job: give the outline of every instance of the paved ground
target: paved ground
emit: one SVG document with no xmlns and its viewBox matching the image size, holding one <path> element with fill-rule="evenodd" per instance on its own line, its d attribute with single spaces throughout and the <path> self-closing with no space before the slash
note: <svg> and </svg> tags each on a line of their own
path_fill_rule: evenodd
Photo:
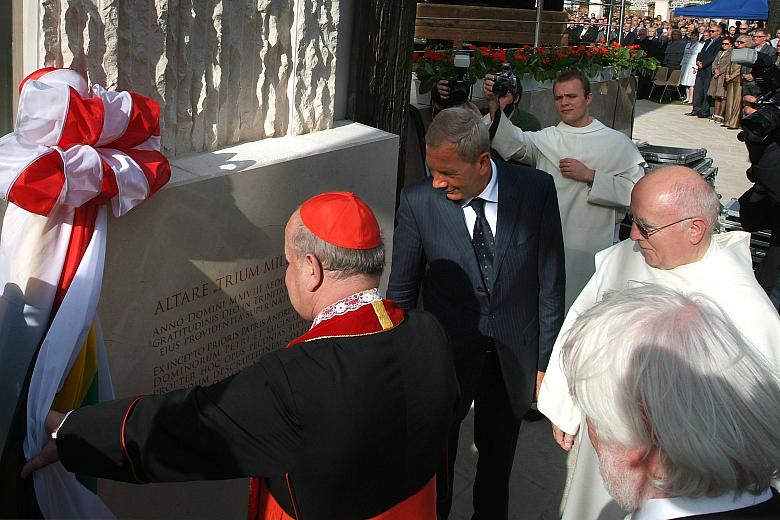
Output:
<svg viewBox="0 0 780 520">
<path fill-rule="evenodd" d="M 716 188 L 724 203 L 744 192 L 750 185 L 744 173 L 748 166 L 747 155 L 743 144 L 736 139 L 737 131 L 725 129 L 707 120 L 682 115 L 691 107 L 678 104 L 660 104 L 644 99 L 637 102 L 634 131 L 634 138 L 654 144 L 694 148 L 706 148 L 719 170 L 716 182 Z M 569 473 L 567 455 L 552 440 L 550 423 L 546 419 L 535 423 L 524 423 L 521 428 L 510 486 L 510 520 L 556 520 Z M 453 505 L 450 520 L 469 520 L 473 512 L 471 488 L 476 465 L 476 450 L 473 445 L 473 414 L 469 413 L 462 426 L 456 468 Z"/>
<path fill-rule="evenodd" d="M 726 203 L 733 197 L 738 197 L 751 185 L 744 175 L 748 166 L 747 153 L 744 144 L 736 140 L 737 130 L 729 130 L 707 120 L 682 115 L 690 110 L 690 105 L 666 103 L 662 105 L 651 101 L 639 100 L 636 107 L 633 137 L 651 144 L 696 148 L 706 148 L 709 156 L 714 159 L 714 165 L 719 167 L 716 183 L 716 189 L 722 196 L 722 202 Z"/>
<path fill-rule="evenodd" d="M 545 420 L 533 423 L 522 423 L 510 485 L 510 520 L 551 520 L 559 518 L 559 509 L 565 486 L 567 475 L 567 455 L 553 440 L 549 421 Z M 472 501 L 472 487 L 476 461 L 476 450 L 473 445 L 473 409 L 462 424 L 455 472 L 453 505 L 449 520 L 469 520 L 473 514 Z"/>
</svg>

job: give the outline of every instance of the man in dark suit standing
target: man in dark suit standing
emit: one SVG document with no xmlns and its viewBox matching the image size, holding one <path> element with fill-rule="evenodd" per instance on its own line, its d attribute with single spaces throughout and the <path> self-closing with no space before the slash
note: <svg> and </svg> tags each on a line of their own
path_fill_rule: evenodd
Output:
<svg viewBox="0 0 780 520">
<path fill-rule="evenodd" d="M 631 22 L 627 21 L 624 25 L 622 33 L 622 45 L 631 45 L 636 41 L 637 37 L 636 33 L 632 30 Z"/>
<path fill-rule="evenodd" d="M 598 34 L 598 28 L 595 24 L 595 19 L 591 18 L 585 21 L 584 21 L 583 25 L 579 28 L 579 32 L 576 36 L 576 41 L 573 43 L 591 43 L 595 42 Z"/>
<path fill-rule="evenodd" d="M 457 450 L 460 422 L 475 401 L 475 442 L 479 455 L 473 494 L 475 518 L 496 519 L 507 518 L 508 485 L 521 418 L 528 409 L 545 373 L 554 340 L 562 323 L 565 278 L 562 233 L 556 194 L 552 176 L 532 168 L 491 161 L 488 129 L 474 112 L 465 108 L 449 108 L 438 114 L 426 133 L 427 163 L 433 176 L 403 189 L 394 237 L 393 260 L 387 296 L 407 310 L 416 306 L 421 285 L 423 306 L 442 322 L 451 340 L 461 392 L 459 415 L 450 432 L 449 453 L 437 478 L 439 491 L 438 518 L 447 518 L 450 509 L 454 460 Z"/>
<path fill-rule="evenodd" d="M 712 76 L 712 71 L 711 67 L 721 47 L 721 26 L 714 24 L 710 26 L 709 32 L 711 36 L 697 56 L 697 70 L 694 88 L 694 95 L 693 108 L 689 115 L 707 119 L 710 115 L 710 108 L 707 93 Z"/>
<path fill-rule="evenodd" d="M 596 453 L 604 486 L 630 518 L 648 520 L 671 520 L 680 518 L 746 520 L 780 519 L 780 495 L 769 486 L 780 470 L 780 379 L 764 357 L 747 339 L 715 301 L 700 293 L 687 296 L 668 287 L 648 284 L 626 288 L 606 295 L 604 299 L 579 316 L 570 329 L 560 354 L 568 384 L 586 419 L 588 434 Z"/>
</svg>

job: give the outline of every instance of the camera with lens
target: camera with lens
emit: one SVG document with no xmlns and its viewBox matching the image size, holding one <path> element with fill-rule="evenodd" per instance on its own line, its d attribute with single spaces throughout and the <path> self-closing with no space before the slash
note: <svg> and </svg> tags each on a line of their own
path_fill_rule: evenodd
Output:
<svg viewBox="0 0 780 520">
<path fill-rule="evenodd" d="M 755 103 L 756 111 L 742 118 L 741 125 L 743 130 L 737 135 L 740 140 L 746 142 L 763 142 L 780 127 L 780 70 L 774 65 L 774 59 L 767 54 L 759 52 L 754 49 L 737 49 L 732 51 L 732 62 L 751 67 L 751 71 L 757 85 L 761 91 Z"/>
<path fill-rule="evenodd" d="M 461 54 L 454 55 L 453 66 L 454 64 L 454 77 L 448 80 L 448 85 L 450 89 L 449 100 L 449 106 L 455 106 L 461 105 L 469 101 L 471 90 L 471 79 L 469 74 L 470 58 L 467 54 Z"/>
<path fill-rule="evenodd" d="M 775 204 L 780 204 L 780 176 L 777 171 L 777 166 L 780 162 L 780 100 L 780 70 L 774 65 L 774 59 L 767 54 L 758 52 L 754 49 L 738 49 L 732 51 L 732 62 L 751 67 L 751 72 L 761 93 L 753 105 L 755 111 L 742 118 L 741 124 L 742 130 L 737 136 L 739 140 L 744 142 L 749 154 L 750 167 L 747 172 L 748 179 L 752 182 L 762 185 Z"/>
<path fill-rule="evenodd" d="M 520 92 L 520 82 L 518 78 L 514 73 L 511 65 L 507 63 L 503 63 L 500 72 L 496 73 L 492 90 L 496 97 L 500 98 L 506 96 L 507 93 L 511 93 L 514 97 Z"/>
</svg>

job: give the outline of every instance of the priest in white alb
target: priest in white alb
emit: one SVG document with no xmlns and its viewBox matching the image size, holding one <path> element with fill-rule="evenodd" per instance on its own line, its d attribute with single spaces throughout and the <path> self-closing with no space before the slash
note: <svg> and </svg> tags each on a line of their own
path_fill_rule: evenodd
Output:
<svg viewBox="0 0 780 520">
<path fill-rule="evenodd" d="M 555 107 L 561 118 L 560 124 L 535 132 L 525 132 L 514 126 L 502 112 L 511 104 L 513 97 L 511 93 L 497 99 L 492 90 L 496 76 L 488 75 L 485 79 L 484 88 L 490 111 L 484 120 L 491 130 L 491 146 L 505 159 L 512 159 L 545 171 L 553 176 L 557 192 L 564 240 L 566 271 L 566 308 L 569 308 L 594 271 L 593 260 L 595 253 L 612 245 L 616 240 L 616 226 L 624 218 L 634 184 L 644 175 L 644 161 L 636 146 L 623 134 L 604 125 L 589 115 L 589 108 L 592 98 L 589 80 L 579 71 L 563 72 L 554 83 L 553 90 Z"/>
<path fill-rule="evenodd" d="M 684 293 L 702 293 L 719 304 L 752 346 L 765 358 L 770 369 L 780 373 L 780 317 L 754 277 L 749 247 L 750 235 L 744 232 L 713 233 L 720 207 L 716 192 L 695 171 L 681 166 L 672 166 L 652 172 L 638 182 L 631 195 L 632 230 L 631 238 L 596 254 L 596 271 L 569 311 L 555 345 L 538 400 L 538 409 L 551 420 L 556 441 L 567 451 L 572 448 L 574 437 L 583 426 L 582 414 L 570 396 L 568 384 L 560 364 L 561 347 L 576 318 L 604 297 L 605 293 L 635 284 L 649 282 L 665 286 Z M 580 435 L 579 453 L 563 519 L 622 519 L 625 515 L 612 500 L 599 477 L 598 461 L 587 435 Z"/>
</svg>

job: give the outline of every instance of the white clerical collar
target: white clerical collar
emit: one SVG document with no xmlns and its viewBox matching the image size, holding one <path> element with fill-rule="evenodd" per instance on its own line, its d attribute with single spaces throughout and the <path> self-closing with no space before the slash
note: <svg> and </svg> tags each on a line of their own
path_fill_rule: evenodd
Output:
<svg viewBox="0 0 780 520">
<path fill-rule="evenodd" d="M 491 158 L 491 179 L 487 185 L 480 194 L 475 197 L 461 200 L 461 207 L 465 207 L 475 198 L 479 197 L 488 202 L 498 203 L 498 192 L 497 171 L 497 167 Z"/>
<path fill-rule="evenodd" d="M 382 299 L 377 288 L 373 288 L 350 295 L 322 309 L 314 319 L 312 324 L 312 328 L 323 321 L 330 319 L 336 316 L 342 315 L 355 310 L 363 306 Z"/>
<path fill-rule="evenodd" d="M 716 237 L 721 235 L 713 235 L 711 238 L 710 243 L 707 250 L 701 259 L 694 262 L 688 264 L 684 264 L 671 269 L 671 271 L 676 272 L 684 272 L 690 269 L 698 269 L 697 264 L 705 260 L 707 260 L 717 255 L 721 248 L 721 247 L 717 240 L 716 241 Z M 696 267 L 689 267 L 694 266 Z"/>
<path fill-rule="evenodd" d="M 715 497 L 702 497 L 690 498 L 686 497 L 660 498 L 648 500 L 640 509 L 627 516 L 625 520 L 667 520 L 739 509 L 757 505 L 772 498 L 772 490 L 768 488 L 758 495 L 754 495 L 747 492 L 743 492 L 736 495 L 729 493 Z"/>
<path fill-rule="evenodd" d="M 557 129 L 560 131 L 576 134 L 582 134 L 589 133 L 601 130 L 604 126 L 600 121 L 593 117 L 591 123 L 583 127 L 575 127 L 568 124 L 562 121 L 557 125 Z"/>
</svg>

